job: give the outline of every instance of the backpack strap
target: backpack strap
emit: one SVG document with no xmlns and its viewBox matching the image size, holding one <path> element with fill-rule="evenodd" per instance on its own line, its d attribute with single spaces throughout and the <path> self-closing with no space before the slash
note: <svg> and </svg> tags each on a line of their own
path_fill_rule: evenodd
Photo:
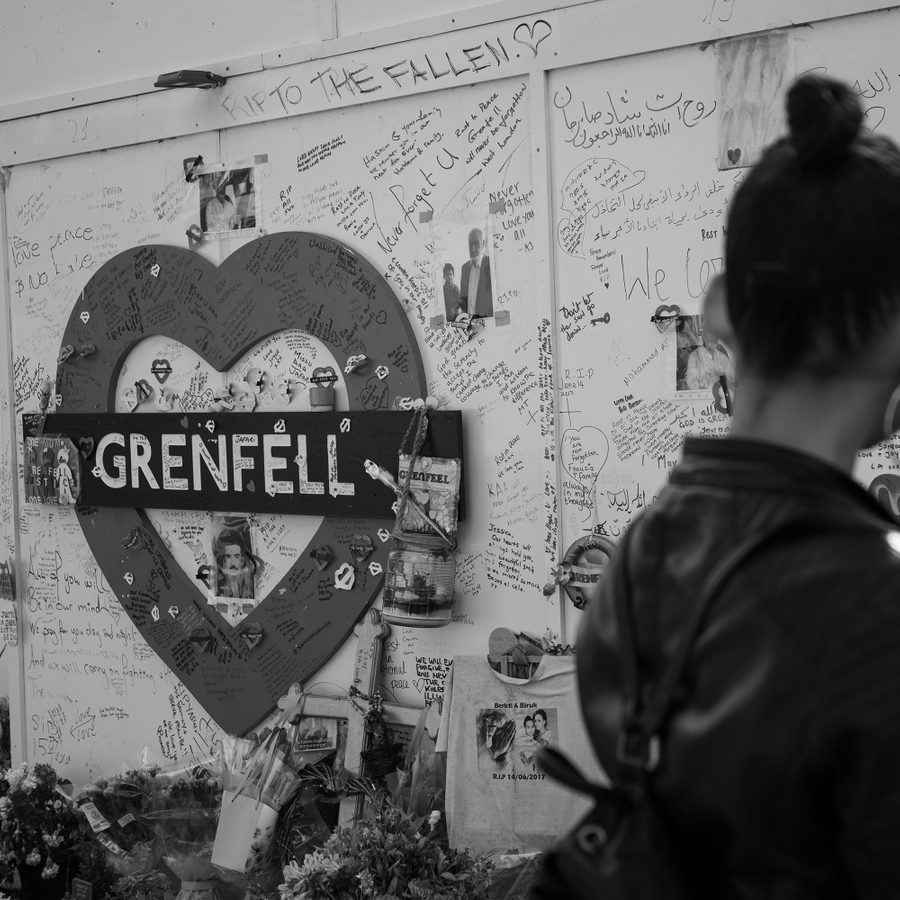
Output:
<svg viewBox="0 0 900 900">
<path fill-rule="evenodd" d="M 621 637 L 623 688 L 623 728 L 616 756 L 628 781 L 642 782 L 644 773 L 654 770 L 660 759 L 659 736 L 671 708 L 673 699 L 682 679 L 694 643 L 703 626 L 711 605 L 740 566 L 751 556 L 776 542 L 838 528 L 847 530 L 846 521 L 807 517 L 801 517 L 789 520 L 751 537 L 730 551 L 719 563 L 706 580 L 699 600 L 692 610 L 677 649 L 664 672 L 658 686 L 646 702 L 642 689 L 638 649 L 633 618 L 631 581 L 628 562 L 629 537 L 635 529 L 630 527 L 622 544 L 621 582 L 614 589 L 615 616 Z M 872 528 L 863 528 L 856 531 L 872 531 Z"/>
</svg>

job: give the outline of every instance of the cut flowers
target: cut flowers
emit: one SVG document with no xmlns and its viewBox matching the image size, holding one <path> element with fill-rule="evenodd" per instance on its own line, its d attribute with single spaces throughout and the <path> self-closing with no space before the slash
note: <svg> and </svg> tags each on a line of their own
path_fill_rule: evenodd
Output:
<svg viewBox="0 0 900 900">
<path fill-rule="evenodd" d="M 16 867 L 24 865 L 39 870 L 42 878 L 53 879 L 64 869 L 77 846 L 81 843 L 80 818 L 71 801 L 58 786 L 58 775 L 49 765 L 39 763 L 30 768 L 24 763 L 17 767 L 6 769 L 0 772 L 0 869 L 6 876 Z"/>
<path fill-rule="evenodd" d="M 282 900 L 405 900 L 409 898 L 432 898 L 436 900 L 461 900 L 465 898 L 487 898 L 493 865 L 486 856 L 477 856 L 465 851 L 449 849 L 439 810 L 422 817 L 415 817 L 397 807 L 382 793 L 369 799 L 373 814 L 354 825 L 339 826 L 320 849 L 307 854 L 301 863 L 289 862 L 284 869 L 285 882 L 279 888 Z"/>
</svg>

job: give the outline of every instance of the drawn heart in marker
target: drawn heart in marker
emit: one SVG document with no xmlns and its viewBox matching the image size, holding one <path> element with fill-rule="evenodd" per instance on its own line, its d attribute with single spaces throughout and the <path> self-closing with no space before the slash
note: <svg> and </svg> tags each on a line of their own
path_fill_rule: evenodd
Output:
<svg viewBox="0 0 900 900">
<path fill-rule="evenodd" d="M 732 149 L 727 149 L 726 154 L 728 160 L 731 165 L 736 166 L 739 162 L 742 156 L 742 152 L 740 148 L 736 148 Z"/>
<path fill-rule="evenodd" d="M 80 451 L 83 457 L 87 459 L 94 453 L 95 445 L 94 437 L 81 437 L 78 442 Z"/>
<path fill-rule="evenodd" d="M 525 22 L 520 23 L 515 29 L 513 33 L 513 40 L 529 48 L 532 52 L 535 58 L 537 55 L 537 49 L 540 44 L 552 34 L 552 28 L 550 23 L 543 19 L 538 19 L 532 24 Z M 522 35 L 520 38 L 520 31 Z"/>
<path fill-rule="evenodd" d="M 410 361 L 406 373 L 396 369 L 375 395 L 360 377 L 347 390 L 346 409 L 389 408 L 392 396 L 426 396 L 427 382 L 416 337 L 404 309 L 376 268 L 328 237 L 292 232 L 267 235 L 245 244 L 216 268 L 204 258 L 180 247 L 134 247 L 115 256 L 93 274 L 67 324 L 59 346 L 95 343 L 97 352 L 68 362 L 59 374 L 64 413 L 114 412 L 120 371 L 133 345 L 156 334 L 180 342 L 222 373 L 267 336 L 295 328 L 316 334 L 323 305 L 336 336 L 328 347 L 341 370 L 351 355 L 364 353 L 371 359 L 392 359 L 400 352 Z M 318 572 L 305 547 L 298 547 L 295 560 L 253 611 L 253 618 L 266 637 L 255 653 L 245 627 L 233 627 L 210 604 L 206 586 L 181 568 L 143 510 L 124 508 L 76 509 L 87 545 L 137 630 L 225 732 L 244 735 L 268 714 L 293 681 L 303 684 L 337 651 L 380 589 L 383 579 L 366 568 L 358 570 L 352 590 L 336 592 L 332 572 Z M 324 518 L 308 545 L 347 548 L 354 534 L 375 534 L 383 520 Z M 314 284 L 308 272 L 339 257 L 353 272 L 329 285 Z M 110 326 L 126 314 L 129 292 L 154 316 L 133 317 L 135 331 Z M 199 653 L 188 638 L 197 627 L 207 628 L 215 641 L 215 652 Z M 372 559 L 385 566 L 390 545 L 385 542 L 376 547 Z M 168 277 L 153 279 L 147 270 L 150 254 Z M 297 621 L 315 638 L 297 649 Z M 177 619 L 153 615 L 153 609 L 168 610 L 174 603 L 181 610 Z M 352 285 L 376 285 L 373 298 Z M 132 590 L 124 582 L 125 571 L 133 576 Z M 123 535 L 136 535 L 125 547 Z"/>
<path fill-rule="evenodd" d="M 594 426 L 584 426 L 578 429 L 567 429 L 562 433 L 560 457 L 564 470 L 583 491 L 583 506 L 588 506 L 588 498 L 592 495 L 597 479 L 609 456 L 609 441 L 605 433 Z"/>
<path fill-rule="evenodd" d="M 168 378 L 172 371 L 171 363 L 166 359 L 154 359 L 151 364 L 151 372 L 160 384 L 164 383 Z"/>
</svg>

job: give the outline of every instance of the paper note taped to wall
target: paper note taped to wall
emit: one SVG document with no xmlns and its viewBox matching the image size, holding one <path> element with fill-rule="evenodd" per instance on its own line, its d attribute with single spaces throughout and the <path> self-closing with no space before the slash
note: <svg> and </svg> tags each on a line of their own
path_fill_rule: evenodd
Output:
<svg viewBox="0 0 900 900">
<path fill-rule="evenodd" d="M 7 645 L 16 646 L 18 643 L 18 630 L 16 610 L 13 602 L 5 599 L 0 599 L 0 645 Z"/>
</svg>

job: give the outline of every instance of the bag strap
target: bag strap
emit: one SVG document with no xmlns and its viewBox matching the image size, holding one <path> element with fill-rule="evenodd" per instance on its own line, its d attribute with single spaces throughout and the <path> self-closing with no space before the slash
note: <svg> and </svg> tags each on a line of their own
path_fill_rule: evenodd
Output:
<svg viewBox="0 0 900 900">
<path fill-rule="evenodd" d="M 577 792 L 589 795 L 595 799 L 602 798 L 619 798 L 624 802 L 627 795 L 614 786 L 609 786 L 591 781 L 583 773 L 569 758 L 554 745 L 542 745 L 536 751 L 535 760 L 540 770 L 556 781 Z"/>
<path fill-rule="evenodd" d="M 630 527 L 622 543 L 621 581 L 614 591 L 615 612 L 622 646 L 623 700 L 624 723 L 617 753 L 618 761 L 625 771 L 651 772 L 660 760 L 659 734 L 671 709 L 673 699 L 683 676 L 693 646 L 713 602 L 742 563 L 754 554 L 778 540 L 840 528 L 847 529 L 846 521 L 825 518 L 799 517 L 782 523 L 750 538 L 731 550 L 720 562 L 706 580 L 699 601 L 695 604 L 678 646 L 646 708 L 642 691 L 638 650 L 633 618 L 631 581 L 628 562 L 629 539 L 636 529 Z"/>
</svg>

